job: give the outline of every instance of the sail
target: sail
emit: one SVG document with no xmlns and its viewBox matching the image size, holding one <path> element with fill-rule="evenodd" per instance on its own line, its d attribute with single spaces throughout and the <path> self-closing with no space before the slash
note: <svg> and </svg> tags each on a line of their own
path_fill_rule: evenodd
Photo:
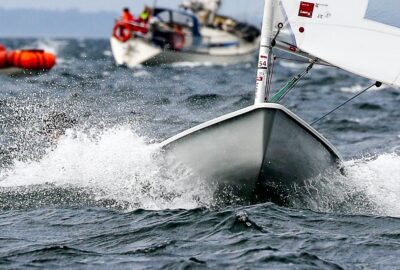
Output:
<svg viewBox="0 0 400 270">
<path fill-rule="evenodd" d="M 320 59 L 330 64 L 361 76 L 391 85 L 400 86 L 400 0 L 309 0 L 305 1 L 295 0 L 270 0 L 275 1 L 274 24 L 276 32 L 280 23 L 284 24 L 277 41 L 285 45 L 289 50 Z"/>
</svg>

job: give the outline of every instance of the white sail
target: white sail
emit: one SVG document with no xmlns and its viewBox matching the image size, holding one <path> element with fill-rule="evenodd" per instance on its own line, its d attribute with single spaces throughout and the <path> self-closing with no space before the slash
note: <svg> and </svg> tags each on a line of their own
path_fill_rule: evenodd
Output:
<svg viewBox="0 0 400 270">
<path fill-rule="evenodd" d="M 355 74 L 391 85 L 400 86 L 400 1 L 396 0 L 310 0 L 306 1 L 294 0 L 270 0 L 276 2 L 275 19 L 274 25 L 277 32 L 279 22 L 284 25 L 277 40 L 288 47 L 286 49 L 294 51 L 298 50 Z"/>
</svg>

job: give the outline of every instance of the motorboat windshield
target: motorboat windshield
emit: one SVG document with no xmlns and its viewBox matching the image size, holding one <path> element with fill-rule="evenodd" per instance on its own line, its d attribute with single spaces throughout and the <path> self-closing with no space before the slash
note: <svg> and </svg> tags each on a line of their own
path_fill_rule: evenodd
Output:
<svg viewBox="0 0 400 270">
<path fill-rule="evenodd" d="M 193 38 L 194 37 L 199 37 L 201 36 L 200 31 L 200 24 L 198 20 L 195 16 L 184 11 L 173 10 L 164 8 L 155 8 L 154 10 L 154 14 L 153 16 L 163 23 L 171 25 L 176 25 L 190 29 L 191 29 Z"/>
</svg>

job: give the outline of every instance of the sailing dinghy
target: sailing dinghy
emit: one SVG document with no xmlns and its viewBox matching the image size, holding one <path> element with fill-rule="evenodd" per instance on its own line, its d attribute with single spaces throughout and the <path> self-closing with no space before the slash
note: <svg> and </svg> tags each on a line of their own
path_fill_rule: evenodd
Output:
<svg viewBox="0 0 400 270">
<path fill-rule="evenodd" d="M 328 64 L 389 85 L 400 86 L 400 55 L 397 51 L 400 46 L 400 22 L 383 19 L 395 9 L 395 1 L 383 1 L 386 5 L 381 4 L 382 0 L 325 0 L 323 4 L 315 1 L 281 0 L 265 0 L 264 16 L 258 68 L 255 105 L 223 116 L 183 132 L 165 141 L 162 145 L 167 157 L 186 166 L 212 184 L 232 192 L 236 195 L 254 202 L 267 201 L 284 202 L 300 188 L 305 186 L 310 179 L 317 179 L 326 173 L 339 171 L 341 160 L 340 155 L 330 143 L 312 127 L 288 109 L 278 103 L 301 76 L 294 78 L 280 91 L 270 98 L 270 77 L 274 58 L 273 51 L 277 48 L 309 59 L 311 66 L 318 63 Z M 374 55 L 378 47 L 380 53 Z"/>
</svg>

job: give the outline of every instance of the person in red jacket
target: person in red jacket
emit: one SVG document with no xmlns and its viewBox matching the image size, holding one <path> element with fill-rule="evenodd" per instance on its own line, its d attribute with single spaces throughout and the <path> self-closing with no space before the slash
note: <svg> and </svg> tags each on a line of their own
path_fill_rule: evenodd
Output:
<svg viewBox="0 0 400 270">
<path fill-rule="evenodd" d="M 113 29 L 113 36 L 117 39 L 122 42 L 125 42 L 129 40 L 132 36 L 132 31 L 134 31 L 133 27 L 134 29 L 133 23 L 135 22 L 135 18 L 134 17 L 130 12 L 129 8 L 125 7 L 119 19 L 117 19 L 116 23 Z"/>
<path fill-rule="evenodd" d="M 124 7 L 123 12 L 121 16 L 122 22 L 127 23 L 132 23 L 134 21 L 134 17 L 130 12 L 129 8 L 125 8 Z"/>
</svg>

